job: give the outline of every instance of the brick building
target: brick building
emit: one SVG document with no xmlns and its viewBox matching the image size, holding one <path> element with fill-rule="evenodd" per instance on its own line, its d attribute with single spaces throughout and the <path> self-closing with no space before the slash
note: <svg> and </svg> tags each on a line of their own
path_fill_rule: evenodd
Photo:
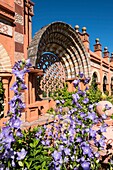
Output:
<svg viewBox="0 0 113 170">
<path fill-rule="evenodd" d="M 0 76 L 2 79 L 3 84 L 5 91 L 5 97 L 4 101 L 5 105 L 5 116 L 8 109 L 8 102 L 13 95 L 11 91 L 9 90 L 14 81 L 14 78 L 11 73 L 11 69 L 15 62 L 15 61 L 19 60 L 23 58 L 27 59 L 27 50 L 30 40 L 31 42 L 32 30 L 32 23 L 33 9 L 34 3 L 29 0 L 0 0 Z"/>
<path fill-rule="evenodd" d="M 72 83 L 76 76 L 79 72 L 83 72 L 85 76 L 90 78 L 95 77 L 95 80 L 102 92 L 108 91 L 111 95 L 113 84 L 113 52 L 110 56 L 107 46 L 102 53 L 102 49 L 101 44 L 98 38 L 95 40 L 94 51 L 90 51 L 89 35 L 86 31 L 85 27 L 82 28 L 82 32 L 79 31 L 79 25 L 74 28 L 67 24 L 62 22 L 55 22 L 48 25 L 40 29 L 35 35 L 33 39 L 31 38 L 32 28 L 32 24 L 33 8 L 34 4 L 29 0 L 11 0 L 0 0 L 0 65 L 0 76 L 2 80 L 5 91 L 5 116 L 8 109 L 8 102 L 13 95 L 9 89 L 14 81 L 14 78 L 11 73 L 11 69 L 15 61 L 24 58 L 30 58 L 31 62 L 33 66 L 30 73 L 26 75 L 25 80 L 28 87 L 28 91 L 23 94 L 23 100 L 26 104 L 26 109 L 23 113 L 22 117 L 23 121 L 32 121 L 38 118 L 40 111 L 44 112 L 55 104 L 50 98 L 50 93 L 58 87 L 62 88 L 64 82 L 67 82 L 69 91 L 73 91 L 73 87 Z M 3 119 L 1 122 L 5 121 Z"/>
</svg>

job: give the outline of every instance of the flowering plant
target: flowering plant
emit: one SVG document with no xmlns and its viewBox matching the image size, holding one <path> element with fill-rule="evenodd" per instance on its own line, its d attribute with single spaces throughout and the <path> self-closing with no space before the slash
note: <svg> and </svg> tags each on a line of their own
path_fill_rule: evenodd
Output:
<svg viewBox="0 0 113 170">
<path fill-rule="evenodd" d="M 79 170 L 81 169 L 88 170 L 92 169 L 93 170 L 99 169 L 100 163 L 99 165 L 100 150 L 104 150 L 105 144 L 105 137 L 102 133 L 106 131 L 107 124 L 104 123 L 104 116 L 101 118 L 99 118 L 95 111 L 95 107 L 96 103 L 91 104 L 87 95 L 88 87 L 83 91 L 79 88 L 80 79 L 76 79 L 73 83 L 76 89 L 75 94 L 72 95 L 73 101 L 72 101 L 75 107 L 68 111 L 67 115 L 64 117 L 62 114 L 62 108 L 60 107 L 57 111 L 58 116 L 58 120 L 57 121 L 55 120 L 51 127 L 48 129 L 46 126 L 46 134 L 48 134 L 48 139 L 47 137 L 46 142 L 52 145 L 54 149 L 54 151 L 52 154 L 53 159 L 50 165 L 51 168 L 57 170 Z M 84 79 L 84 85 L 88 84 L 89 80 L 90 79 Z M 97 129 L 95 127 L 99 122 L 101 126 Z M 59 104 L 63 101 L 57 101 L 57 105 L 61 105 Z M 47 145 L 46 143 L 43 144 Z"/>
<path fill-rule="evenodd" d="M 10 169 L 11 167 L 15 168 L 17 164 L 18 165 L 17 168 L 18 169 L 21 163 L 21 159 L 22 161 L 25 157 L 27 153 L 27 151 L 23 148 L 15 146 L 17 145 L 16 141 L 17 139 L 19 140 L 23 135 L 21 131 L 21 118 L 20 120 L 22 110 L 26 107 L 25 106 L 22 100 L 22 96 L 21 91 L 26 89 L 27 88 L 25 84 L 24 83 L 24 75 L 28 72 L 30 71 L 28 69 L 31 65 L 29 60 L 25 61 L 24 59 L 23 61 L 19 61 L 16 63 L 15 64 L 12 70 L 12 73 L 15 74 L 16 78 L 16 81 L 11 88 L 14 92 L 14 97 L 10 100 L 9 105 L 10 103 L 10 110 L 9 110 L 7 115 L 9 118 L 9 120 L 5 123 L 5 127 L 2 128 L 0 132 L 0 169 Z"/>
<path fill-rule="evenodd" d="M 90 104 L 89 99 L 87 95 L 88 87 L 83 91 L 79 88 L 80 79 L 74 80 L 73 83 L 76 89 L 74 94 L 72 96 L 72 102 L 73 108 L 69 109 L 66 115 L 62 115 L 62 107 L 58 108 L 57 113 L 57 118 L 55 117 L 54 121 L 49 124 L 46 124 L 43 126 L 38 127 L 32 130 L 24 131 L 21 130 L 21 125 L 22 123 L 20 119 L 22 110 L 26 107 L 25 106 L 21 98 L 21 92 L 27 88 L 24 82 L 24 75 L 29 71 L 28 69 L 31 65 L 28 59 L 27 61 L 18 61 L 14 66 L 12 71 L 16 77 L 16 81 L 11 88 L 14 92 L 14 97 L 9 101 L 10 109 L 8 113 L 9 119 L 5 126 L 1 129 L 0 136 L 0 169 L 13 170 L 20 170 L 19 169 L 23 170 L 27 169 L 45 170 L 90 170 L 90 169 L 94 170 L 99 169 L 100 163 L 100 151 L 104 149 L 105 145 L 105 138 L 103 134 L 106 130 L 107 125 L 104 123 L 105 115 L 100 119 L 95 112 L 95 103 Z M 57 101 L 57 105 L 65 103 L 65 100 Z M 94 126 L 100 122 L 100 126 L 97 130 Z M 89 79 L 84 79 L 85 86 L 89 81 Z M 84 75 L 80 74 L 80 78 Z"/>
</svg>

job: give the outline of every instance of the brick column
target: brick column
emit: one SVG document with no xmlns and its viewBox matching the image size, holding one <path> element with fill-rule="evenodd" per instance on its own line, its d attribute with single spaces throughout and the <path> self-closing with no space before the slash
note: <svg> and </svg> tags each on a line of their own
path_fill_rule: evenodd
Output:
<svg viewBox="0 0 113 170">
<path fill-rule="evenodd" d="M 104 54 L 103 58 L 105 58 L 107 62 L 108 60 L 109 62 L 109 52 L 107 47 L 104 47 L 104 51 L 103 54 Z"/>
</svg>

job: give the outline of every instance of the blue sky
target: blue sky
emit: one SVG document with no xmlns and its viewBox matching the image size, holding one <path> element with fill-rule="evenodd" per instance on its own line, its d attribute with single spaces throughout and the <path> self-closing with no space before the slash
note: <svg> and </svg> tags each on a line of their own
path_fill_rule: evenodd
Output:
<svg viewBox="0 0 113 170">
<path fill-rule="evenodd" d="M 90 47 L 93 52 L 93 46 L 95 43 L 95 39 L 98 38 L 100 39 L 100 43 L 102 44 L 102 49 L 107 46 L 110 53 L 113 52 L 113 0 L 93 0 L 95 1 L 89 0 L 32 0 L 35 4 L 34 9 L 33 26 L 32 36 L 33 35 L 42 27 L 51 23 L 52 22 L 57 21 L 61 21 L 65 22 L 73 27 L 78 24 L 80 28 L 80 33 L 81 31 L 83 26 L 87 27 L 87 32 L 90 36 Z"/>
</svg>

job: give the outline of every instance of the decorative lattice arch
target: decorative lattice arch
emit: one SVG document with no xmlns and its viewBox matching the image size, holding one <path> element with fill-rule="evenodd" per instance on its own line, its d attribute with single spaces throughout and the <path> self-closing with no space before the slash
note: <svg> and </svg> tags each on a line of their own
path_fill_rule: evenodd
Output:
<svg viewBox="0 0 113 170">
<path fill-rule="evenodd" d="M 86 52 L 83 44 L 79 36 L 71 26 L 67 24 L 60 22 L 56 22 L 54 23 L 53 23 L 44 27 L 36 33 L 29 47 L 28 52 L 28 57 L 30 58 L 33 65 L 33 66 L 37 67 L 37 63 L 40 63 L 42 55 L 45 52 L 51 52 L 55 54 L 55 55 L 59 57 L 65 69 L 66 77 L 66 79 L 74 78 L 75 75 L 78 74 L 79 71 L 84 72 L 85 76 L 87 77 L 89 76 L 90 68 L 90 61 L 88 56 Z"/>
<path fill-rule="evenodd" d="M 0 72 L 11 72 L 11 65 L 10 58 L 7 52 L 3 46 L 4 45 L 0 44 Z"/>
<path fill-rule="evenodd" d="M 81 40 L 78 34 L 71 26 L 65 23 L 61 22 L 55 22 L 53 23 L 48 25 L 44 27 L 36 33 L 29 47 L 28 52 L 28 58 L 30 58 L 32 65 L 36 68 L 43 69 L 42 66 L 45 60 L 42 53 L 49 52 L 53 54 L 59 58 L 59 61 L 62 65 L 64 69 L 65 74 L 65 80 L 67 80 L 74 79 L 79 72 L 83 72 L 87 78 L 88 76 L 89 78 L 90 70 L 90 61 L 89 57 Z M 56 61 L 52 63 L 54 64 Z"/>
</svg>

